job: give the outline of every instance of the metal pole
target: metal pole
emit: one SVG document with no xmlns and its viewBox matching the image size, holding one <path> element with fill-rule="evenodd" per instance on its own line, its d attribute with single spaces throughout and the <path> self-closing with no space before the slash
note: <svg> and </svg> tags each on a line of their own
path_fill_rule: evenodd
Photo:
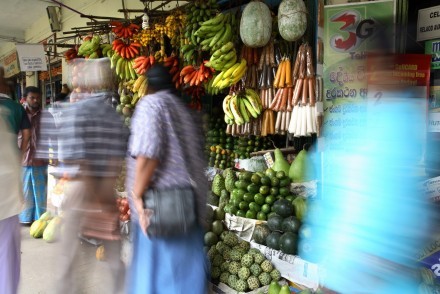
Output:
<svg viewBox="0 0 440 294">
<path fill-rule="evenodd" d="M 51 93 L 50 98 L 50 103 L 52 107 L 54 103 L 54 97 L 52 81 L 51 65 L 51 61 L 50 54 L 48 54 L 48 63 L 49 77 L 50 89 Z M 51 47 L 49 47 L 49 52 L 51 51 Z"/>
</svg>

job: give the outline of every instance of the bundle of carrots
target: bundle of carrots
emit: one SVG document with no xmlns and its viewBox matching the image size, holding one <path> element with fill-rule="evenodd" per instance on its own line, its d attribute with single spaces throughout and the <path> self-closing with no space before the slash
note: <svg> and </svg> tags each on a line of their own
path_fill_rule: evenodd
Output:
<svg viewBox="0 0 440 294">
<path fill-rule="evenodd" d="M 140 27 L 138 25 L 131 23 L 128 24 L 117 21 L 111 21 L 110 24 L 112 26 L 112 30 L 118 38 L 130 38 L 139 31 Z"/>
<path fill-rule="evenodd" d="M 123 40 L 119 39 L 115 39 L 112 44 L 112 49 L 123 58 L 126 59 L 131 59 L 136 57 L 139 53 L 141 45 L 140 43 L 136 42 L 125 43 Z"/>
<path fill-rule="evenodd" d="M 133 68 L 136 72 L 137 74 L 142 75 L 146 73 L 151 66 L 155 63 L 155 59 L 153 55 L 148 55 L 150 56 L 140 56 L 135 59 L 134 58 L 134 63 Z"/>
<path fill-rule="evenodd" d="M 164 64 L 165 66 L 170 68 L 169 73 L 173 76 L 172 80 L 175 85 L 176 89 L 179 89 L 181 85 L 180 72 L 179 64 L 179 60 L 177 56 L 173 54 L 171 56 L 167 57 L 164 58 Z"/>
<path fill-rule="evenodd" d="M 198 67 L 192 65 L 188 65 L 183 68 L 180 72 L 181 83 L 188 84 L 190 85 L 188 86 L 198 86 L 209 80 L 212 76 L 214 70 L 209 67 L 205 66 L 205 64 L 209 61 L 205 61 Z"/>
</svg>

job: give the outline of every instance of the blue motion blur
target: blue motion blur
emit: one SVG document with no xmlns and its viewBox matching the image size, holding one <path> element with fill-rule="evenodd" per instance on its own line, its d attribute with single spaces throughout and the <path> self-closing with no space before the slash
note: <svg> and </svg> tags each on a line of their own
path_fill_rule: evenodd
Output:
<svg viewBox="0 0 440 294">
<path fill-rule="evenodd" d="M 424 242 L 431 232 L 429 228 L 433 215 L 430 205 L 419 187 L 424 178 L 421 164 L 424 152 L 426 128 L 426 110 L 425 99 L 406 99 L 390 97 L 377 103 L 370 103 L 365 114 L 365 125 L 344 130 L 347 138 L 357 137 L 359 140 L 346 140 L 339 150 L 327 150 L 323 153 L 324 161 L 323 179 L 322 196 L 311 205 L 300 245 L 300 255 L 308 261 L 318 262 L 321 267 L 324 286 L 340 293 L 418 293 L 417 288 L 420 282 L 417 277 L 416 262 L 417 253 L 426 243 Z M 405 95 L 402 88 L 399 97 Z"/>
</svg>

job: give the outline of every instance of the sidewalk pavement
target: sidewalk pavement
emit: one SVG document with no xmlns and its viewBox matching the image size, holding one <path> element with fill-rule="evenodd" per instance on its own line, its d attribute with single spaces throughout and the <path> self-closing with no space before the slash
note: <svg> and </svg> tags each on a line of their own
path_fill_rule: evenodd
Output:
<svg viewBox="0 0 440 294">
<path fill-rule="evenodd" d="M 21 265 L 21 274 L 20 285 L 18 294 L 59 294 L 54 292 L 55 278 L 58 252 L 59 248 L 58 243 L 48 243 L 41 239 L 35 239 L 29 236 L 29 226 L 22 226 L 21 231 L 22 240 L 21 247 L 22 256 Z M 80 264 L 78 271 L 78 285 L 81 285 L 81 293 L 87 294 L 110 293 L 108 286 L 108 279 L 110 275 L 105 262 L 97 261 L 95 257 L 96 247 L 86 242 L 82 242 L 78 239 L 81 243 L 79 256 Z"/>
</svg>

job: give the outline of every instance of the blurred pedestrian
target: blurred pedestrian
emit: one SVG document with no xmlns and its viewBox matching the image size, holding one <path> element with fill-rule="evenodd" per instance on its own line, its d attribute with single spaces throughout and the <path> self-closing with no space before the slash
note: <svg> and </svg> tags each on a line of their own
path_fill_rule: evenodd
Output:
<svg viewBox="0 0 440 294">
<path fill-rule="evenodd" d="M 61 237 L 59 259 L 60 263 L 57 269 L 57 281 L 55 293 L 78 293 L 83 290 L 78 282 L 77 271 L 80 265 L 78 258 L 80 251 L 80 241 L 78 237 L 82 236 L 104 242 L 106 260 L 111 272 L 111 280 L 104 284 L 111 288 L 110 293 L 122 293 L 124 285 L 125 272 L 124 265 L 121 260 L 121 239 L 119 227 L 119 212 L 116 205 L 115 188 L 115 183 L 121 169 L 126 152 L 128 133 L 121 118 L 108 102 L 113 85 L 109 59 L 84 60 L 76 60 L 75 66 L 82 69 L 78 71 L 83 78 L 76 78 L 78 90 L 82 92 L 82 99 L 70 104 L 63 113 L 63 117 L 58 126 L 58 137 L 60 149 L 58 153 L 58 159 L 63 163 L 64 175 L 68 178 L 64 190 L 64 199 L 61 206 L 63 214 L 63 233 Z M 41 146 L 43 150 L 47 150 L 44 140 Z M 44 133 L 43 138 L 48 137 Z"/>
<path fill-rule="evenodd" d="M 11 97 L 11 90 L 6 81 L 4 77 L 4 71 L 3 67 L 0 67 L 0 106 L 4 107 L 8 111 L 4 115 L 8 122 L 10 126 L 12 132 L 18 136 L 19 132 L 21 132 L 21 139 L 18 146 L 24 156 L 28 146 L 31 134 L 31 125 L 28 117 L 24 109 L 21 104 L 20 104 Z"/>
<path fill-rule="evenodd" d="M 20 162 L 20 153 L 17 147 L 17 136 L 19 129 L 23 130 L 23 135 L 29 137 L 29 131 L 30 125 L 21 105 L 11 99 L 9 95 L 9 90 L 5 83 L 4 74 L 4 70 L 0 67 L 0 157 L 0 186 L 2 190 L 2 195 L 0 199 L 0 293 L 5 293 L 12 294 L 17 293 L 20 276 L 21 249 L 21 241 L 20 228 L 18 216 L 20 212 L 23 201 L 22 192 Z"/>
<path fill-rule="evenodd" d="M 299 247 L 299 255 L 309 261 L 318 263 L 323 274 L 321 282 L 326 287 L 338 293 L 417 293 L 420 281 L 417 260 L 418 252 L 425 246 L 426 241 L 433 232 L 432 228 L 435 218 L 433 211 L 421 188 L 426 176 L 419 160 L 423 157 L 426 133 L 426 97 L 417 97 L 421 87 L 408 87 L 400 84 L 393 73 L 396 64 L 392 55 L 385 55 L 378 58 L 370 57 L 369 63 L 374 61 L 375 72 L 368 73 L 380 77 L 375 84 L 369 84 L 369 95 L 375 87 L 381 90 L 380 100 L 372 94 L 367 101 L 358 102 L 359 109 L 366 109 L 364 113 L 356 113 L 358 121 L 341 131 L 344 139 L 339 146 L 330 146 L 324 152 L 326 160 L 323 172 L 322 197 L 312 202 L 305 222 Z"/>
<path fill-rule="evenodd" d="M 46 206 L 47 170 L 48 160 L 36 158 L 35 154 L 37 147 L 37 143 L 39 139 L 41 128 L 41 92 L 39 88 L 31 86 L 25 88 L 24 96 L 26 97 L 26 102 L 24 106 L 27 116 L 31 124 L 31 135 L 29 143 L 25 151 L 22 163 L 23 167 L 23 181 L 25 205 L 19 217 L 22 224 L 30 224 L 41 216 L 46 210 Z M 19 135 L 19 143 L 23 139 L 21 132 Z"/>
<path fill-rule="evenodd" d="M 133 253 L 127 283 L 128 293 L 207 293 L 207 271 L 203 245 L 203 234 L 202 227 L 206 203 L 207 181 L 204 175 L 203 145 L 201 124 L 197 124 L 188 107 L 173 92 L 174 87 L 167 69 L 160 65 L 154 65 L 147 74 L 149 83 L 148 94 L 138 102 L 131 124 L 131 136 L 129 142 L 128 172 L 127 191 L 131 191 L 133 230 Z M 186 234 L 168 237 L 147 236 L 151 214 L 144 210 L 145 192 L 151 189 L 162 190 L 179 188 L 193 187 L 196 198 L 196 214 L 198 218 L 198 225 L 194 227 Z"/>
</svg>

